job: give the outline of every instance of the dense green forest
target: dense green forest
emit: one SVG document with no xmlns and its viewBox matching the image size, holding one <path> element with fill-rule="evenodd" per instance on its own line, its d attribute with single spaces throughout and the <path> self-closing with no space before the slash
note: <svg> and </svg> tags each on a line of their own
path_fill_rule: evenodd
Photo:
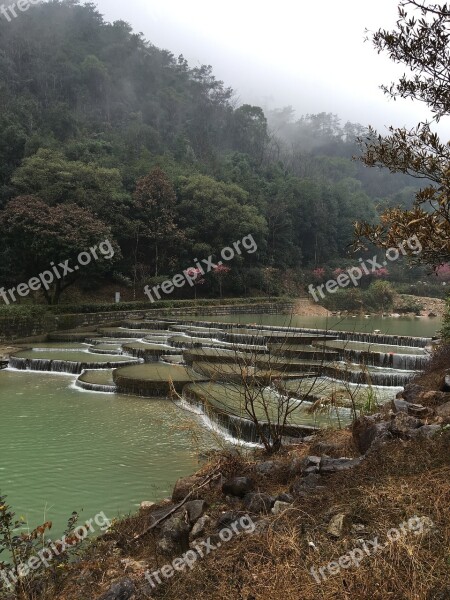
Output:
<svg viewBox="0 0 450 600">
<path fill-rule="evenodd" d="M 126 287 L 135 299 L 144 300 L 143 287 L 163 280 L 238 240 L 251 233 L 258 244 L 258 252 L 235 258 L 225 278 L 208 275 L 200 292 L 206 296 L 224 294 L 293 293 L 316 267 L 338 268 L 352 263 L 348 253 L 355 220 L 376 221 L 379 210 L 387 205 L 410 206 L 414 198 L 415 180 L 404 175 L 390 176 L 387 171 L 368 169 L 351 157 L 360 153 L 355 139 L 366 134 L 364 126 L 342 122 L 333 114 L 307 115 L 299 118 L 290 107 L 265 114 L 261 107 L 237 104 L 233 90 L 214 77 L 212 66 L 190 67 L 186 60 L 156 47 L 122 21 L 106 24 L 93 3 L 81 6 L 77 0 L 54 0 L 38 5 L 9 22 L 0 18 L 0 227 L 0 280 L 5 287 L 25 281 L 55 263 L 73 258 L 88 245 L 109 238 L 116 248 L 114 260 L 78 273 L 65 284 L 77 283 L 77 290 L 93 291 L 108 283 Z M 177 291 L 177 297 L 192 297 L 192 289 Z M 46 301 L 59 301 L 59 293 Z"/>
</svg>

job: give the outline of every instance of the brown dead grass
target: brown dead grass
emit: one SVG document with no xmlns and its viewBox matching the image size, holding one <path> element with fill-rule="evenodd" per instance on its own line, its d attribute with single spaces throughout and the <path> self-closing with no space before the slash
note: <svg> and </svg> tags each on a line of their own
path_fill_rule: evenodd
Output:
<svg viewBox="0 0 450 600">
<path fill-rule="evenodd" d="M 443 385 L 446 372 L 450 370 L 450 345 L 444 345 L 437 347 L 433 353 L 429 366 L 425 372 L 421 373 L 418 377 L 414 379 L 414 383 L 421 385 L 431 390 L 441 390 Z"/>
<path fill-rule="evenodd" d="M 168 600 L 210 599 L 215 600 L 336 600 L 340 599 L 403 600 L 447 600 L 450 596 L 450 513 L 450 432 L 444 432 L 432 440 L 410 441 L 393 440 L 350 472 L 337 473 L 326 478 L 326 488 L 296 502 L 289 510 L 277 517 L 269 515 L 267 532 L 238 536 L 197 563 L 193 571 L 178 573 L 148 595 L 141 589 L 135 600 L 152 597 Z M 114 532 L 90 546 L 82 563 L 73 566 L 60 582 L 60 588 L 40 597 L 50 600 L 94 600 L 117 579 L 128 575 L 144 586 L 144 568 L 157 569 L 171 560 L 156 553 L 156 539 L 150 534 L 138 544 L 130 543 L 131 538 L 151 524 L 149 514 L 128 518 L 117 525 Z M 385 543 L 387 531 L 416 516 L 426 516 L 436 524 L 430 532 L 420 536 L 409 534 L 380 553 L 366 557 L 358 568 L 352 567 L 328 578 L 319 585 L 308 572 L 334 561 L 358 546 L 358 539 L 371 540 L 376 536 Z M 309 455 L 318 444 L 336 445 L 347 450 L 338 455 L 354 455 L 355 451 L 348 431 L 324 431 L 314 446 L 304 444 L 283 453 L 281 460 L 286 466 L 275 478 L 258 478 L 258 488 L 274 495 L 289 488 L 287 465 L 293 457 Z M 254 462 L 235 455 L 227 455 L 222 461 L 222 473 L 226 476 L 252 474 Z M 209 504 L 208 514 L 214 519 L 223 511 L 231 510 L 216 484 L 204 494 Z M 332 539 L 327 533 L 328 522 L 337 513 L 346 513 L 346 524 L 341 539 Z M 142 561 L 142 570 L 137 564 L 125 567 L 124 560 Z M 356 524 L 363 525 L 363 531 L 353 533 L 351 527 Z M 209 463 L 201 472 L 207 474 L 214 466 Z"/>
</svg>

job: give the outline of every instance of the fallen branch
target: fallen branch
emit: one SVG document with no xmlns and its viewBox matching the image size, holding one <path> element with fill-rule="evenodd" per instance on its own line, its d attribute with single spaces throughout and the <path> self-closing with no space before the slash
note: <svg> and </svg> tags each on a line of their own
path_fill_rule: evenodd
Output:
<svg viewBox="0 0 450 600">
<path fill-rule="evenodd" d="M 141 533 L 136 536 L 130 541 L 135 542 L 141 539 L 165 520 L 170 516 L 180 509 L 189 499 L 193 494 L 210 483 L 216 479 L 221 475 L 219 471 L 221 465 L 220 465 L 209 475 L 208 475 L 204 482 L 195 488 L 190 491 L 187 495 L 180 503 L 175 506 L 165 515 L 159 519 L 147 528 Z"/>
</svg>

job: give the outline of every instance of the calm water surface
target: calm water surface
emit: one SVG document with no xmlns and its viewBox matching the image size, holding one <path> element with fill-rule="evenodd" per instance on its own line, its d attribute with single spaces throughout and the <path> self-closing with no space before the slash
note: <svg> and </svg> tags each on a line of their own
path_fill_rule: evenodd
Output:
<svg viewBox="0 0 450 600">
<path fill-rule="evenodd" d="M 244 314 L 246 315 L 231 315 L 212 317 L 186 317 L 186 319 L 216 322 L 286 326 L 309 328 L 328 329 L 371 333 L 375 330 L 380 330 L 382 334 L 420 337 L 433 337 L 442 325 L 442 319 L 438 318 L 418 317 L 400 317 L 396 318 L 376 316 L 367 318 L 363 317 L 330 317 L 278 315 Z"/>
<path fill-rule="evenodd" d="M 16 514 L 25 516 L 33 526 L 49 519 L 54 521 L 56 533 L 61 533 L 73 509 L 88 519 L 103 511 L 110 518 L 132 511 L 144 500 L 154 501 L 170 495 L 174 483 L 178 477 L 192 473 L 198 467 L 196 447 L 190 429 L 199 429 L 194 417 L 166 400 L 141 399 L 127 396 L 86 392 L 71 387 L 74 377 L 66 375 L 0 370 L 0 490 L 8 495 L 9 504 L 14 507 Z"/>
</svg>

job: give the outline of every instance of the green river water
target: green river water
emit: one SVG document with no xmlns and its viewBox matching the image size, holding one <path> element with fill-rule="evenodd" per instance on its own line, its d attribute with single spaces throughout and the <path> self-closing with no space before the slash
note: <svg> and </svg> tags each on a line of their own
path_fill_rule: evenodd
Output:
<svg viewBox="0 0 450 600">
<path fill-rule="evenodd" d="M 181 410 L 168 401 L 82 391 L 70 386 L 76 377 L 66 375 L 30 372 L 0 371 L 0 490 L 7 494 L 9 504 L 33 526 L 48 519 L 54 522 L 54 532 L 61 533 L 72 511 L 76 510 L 85 521 L 103 511 L 110 519 L 133 510 L 144 500 L 155 500 L 170 496 L 174 482 L 178 477 L 192 473 L 198 465 L 196 448 L 189 430 L 193 423 L 192 415 Z"/>
<path fill-rule="evenodd" d="M 76 376 L 7 370 L 0 373 L 0 492 L 6 494 L 17 515 L 24 515 L 31 527 L 51 519 L 54 523 L 53 536 L 62 533 L 72 510 L 79 512 L 82 520 L 88 520 L 102 511 L 111 519 L 135 510 L 142 500 L 156 500 L 169 496 L 176 478 L 192 473 L 198 466 L 197 454 L 198 444 L 192 431 L 200 432 L 203 447 L 211 447 L 217 438 L 201 427 L 199 418 L 182 410 L 169 401 L 83 391 L 73 387 Z M 226 317 L 204 317 L 203 320 L 340 329 L 371 332 L 376 328 L 387 334 L 433 336 L 440 325 L 439 319 L 378 318 L 358 319 L 288 317 L 269 315 L 243 315 Z"/>
</svg>

